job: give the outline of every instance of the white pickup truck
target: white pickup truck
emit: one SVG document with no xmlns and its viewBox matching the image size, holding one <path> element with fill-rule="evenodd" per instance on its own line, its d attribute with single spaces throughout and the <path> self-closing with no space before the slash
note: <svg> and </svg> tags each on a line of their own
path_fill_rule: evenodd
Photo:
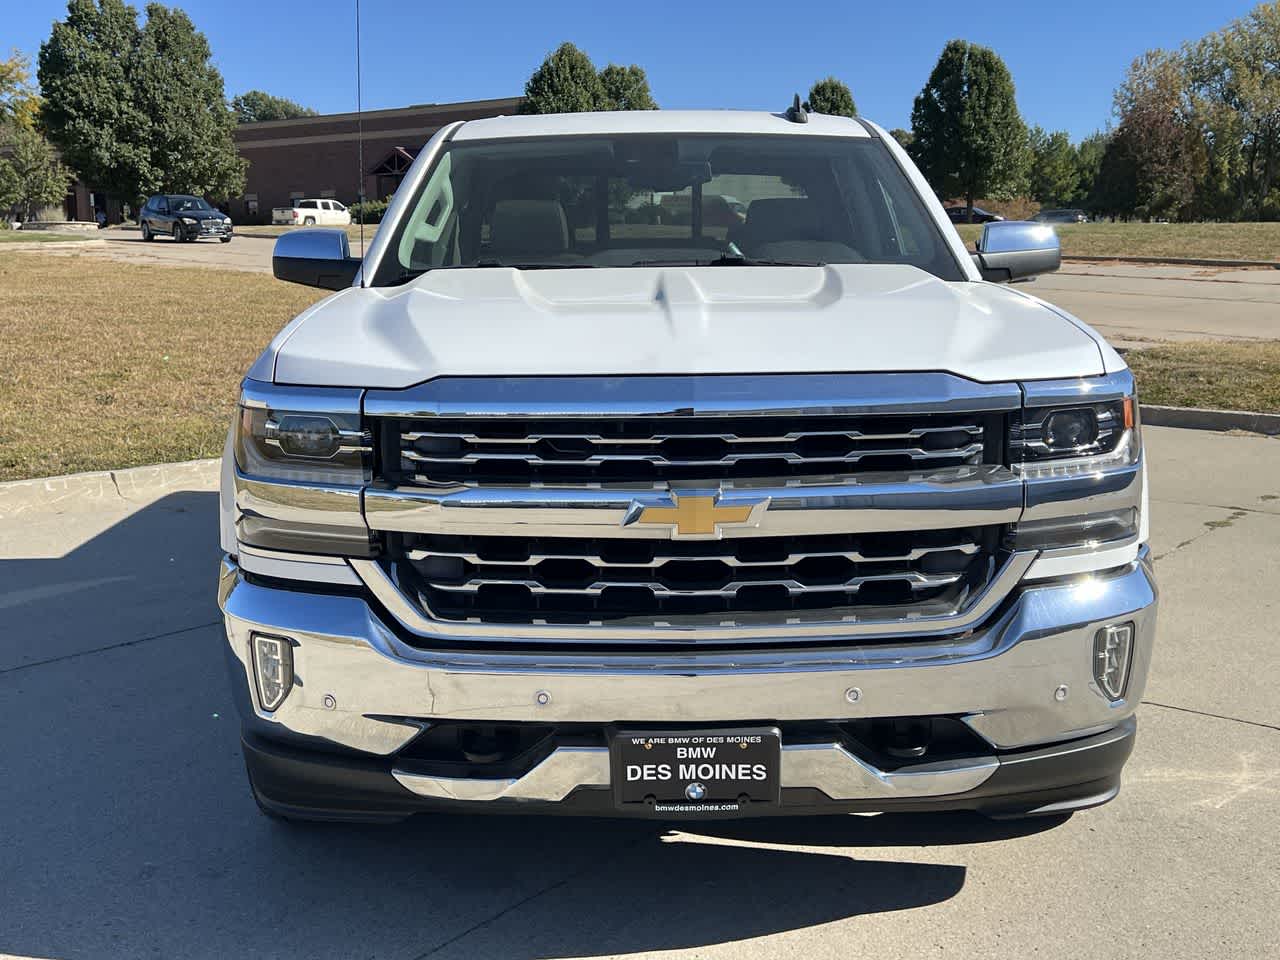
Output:
<svg viewBox="0 0 1280 960">
<path fill-rule="evenodd" d="M 263 812 L 288 819 L 395 819 L 435 809 L 537 811 L 666 818 L 967 809 L 998 817 L 1069 813 L 1113 798 L 1133 742 L 1155 634 L 1157 594 L 1148 547 L 1147 486 L 1134 381 L 1119 355 L 1088 325 L 1010 284 L 1058 267 L 1059 244 L 1051 226 L 991 222 L 974 252 L 966 250 L 928 185 L 893 138 L 872 122 L 792 111 L 785 114 L 664 111 L 482 119 L 444 126 L 418 155 L 363 261 L 351 257 L 345 231 L 297 230 L 276 242 L 275 276 L 336 291 L 284 328 L 247 373 L 223 463 L 219 600 L 250 785 Z M 645 217 L 633 198 L 680 195 L 687 218 Z M 745 204 L 745 218 L 703 218 L 717 195 Z"/>
<path fill-rule="evenodd" d="M 306 226 L 323 225 L 330 226 L 351 224 L 351 215 L 349 209 L 339 201 L 328 199 L 298 199 L 289 207 L 277 207 L 272 209 L 272 223 L 280 225 L 293 225 Z"/>
</svg>

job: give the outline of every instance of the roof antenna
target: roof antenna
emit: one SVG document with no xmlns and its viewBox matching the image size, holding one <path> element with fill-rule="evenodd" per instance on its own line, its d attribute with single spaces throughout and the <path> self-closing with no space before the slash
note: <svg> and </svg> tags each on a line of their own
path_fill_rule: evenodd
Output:
<svg viewBox="0 0 1280 960">
<path fill-rule="evenodd" d="M 809 118 L 804 105 L 802 105 L 799 93 L 795 94 L 793 104 L 786 110 L 785 117 L 788 121 L 796 123 L 807 123 Z"/>
<path fill-rule="evenodd" d="M 363 286 L 363 258 L 365 253 L 363 223 L 365 208 L 364 181 L 362 99 L 361 40 L 361 21 L 360 0 L 355 0 L 356 23 L 355 28 L 357 99 L 357 156 L 358 168 L 357 191 L 357 214 L 361 261 L 359 276 L 360 285 Z"/>
</svg>

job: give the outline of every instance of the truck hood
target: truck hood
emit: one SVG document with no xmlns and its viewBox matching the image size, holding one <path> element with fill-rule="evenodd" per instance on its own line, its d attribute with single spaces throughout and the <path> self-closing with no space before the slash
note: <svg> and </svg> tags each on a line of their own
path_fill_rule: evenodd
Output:
<svg viewBox="0 0 1280 960">
<path fill-rule="evenodd" d="M 1101 375 L 1104 371 L 1103 349 L 1087 329 L 1040 302 L 1003 286 L 972 282 L 945 282 L 912 266 L 851 264 L 820 267 L 611 268 L 523 271 L 504 268 L 439 269 L 395 288 L 349 288 L 322 301 L 284 328 L 250 376 L 289 384 L 400 388 L 441 376 L 582 375 L 944 371 L 985 382 Z"/>
</svg>

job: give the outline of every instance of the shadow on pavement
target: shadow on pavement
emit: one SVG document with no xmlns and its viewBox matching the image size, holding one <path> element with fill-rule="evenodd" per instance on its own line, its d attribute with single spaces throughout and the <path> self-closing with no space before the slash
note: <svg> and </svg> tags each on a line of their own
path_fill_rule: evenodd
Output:
<svg viewBox="0 0 1280 960">
<path fill-rule="evenodd" d="M 554 818 L 425 815 L 395 826 L 291 825 L 261 817 L 247 791 L 214 603 L 217 502 L 213 493 L 181 493 L 137 511 L 56 559 L 0 559 L 0 771 L 0 952 L 37 957 L 268 957 L 586 956 L 699 947 L 818 925 L 857 915 L 914 908 L 948 900 L 966 883 L 964 866 L 788 849 L 760 844 L 836 847 L 976 843 L 1035 831 L 1053 823 L 995 824 L 968 816 L 848 818 L 667 824 Z"/>
</svg>

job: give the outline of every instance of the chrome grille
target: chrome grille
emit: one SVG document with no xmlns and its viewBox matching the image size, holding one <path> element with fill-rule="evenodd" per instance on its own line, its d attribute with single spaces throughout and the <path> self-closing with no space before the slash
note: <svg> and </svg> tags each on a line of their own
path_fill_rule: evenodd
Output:
<svg viewBox="0 0 1280 960">
<path fill-rule="evenodd" d="M 991 575 L 1002 527 L 985 527 L 886 534 L 831 535 L 698 541 L 405 535 L 394 571 L 401 588 L 434 618 L 465 622 L 551 624 L 609 623 L 643 618 L 654 625 L 683 623 L 734 624 L 763 613 L 775 614 L 779 622 L 863 620 L 872 609 L 889 616 L 957 608 Z"/>
<path fill-rule="evenodd" d="M 412 482 L 575 483 L 778 478 L 941 468 L 983 463 L 988 419 L 976 413 L 926 416 L 636 417 L 601 419 L 539 419 L 533 422 L 498 418 L 436 418 L 395 422 L 393 439 L 404 479 Z"/>
</svg>

